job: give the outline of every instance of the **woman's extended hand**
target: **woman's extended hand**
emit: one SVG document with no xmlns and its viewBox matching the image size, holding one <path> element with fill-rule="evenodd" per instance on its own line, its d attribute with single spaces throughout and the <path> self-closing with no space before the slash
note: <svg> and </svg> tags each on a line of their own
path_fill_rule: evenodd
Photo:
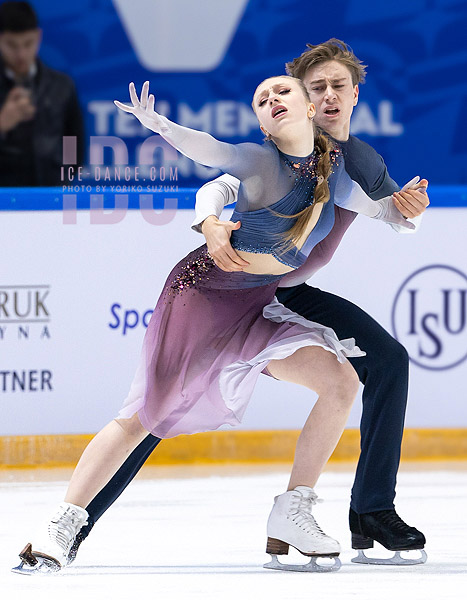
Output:
<svg viewBox="0 0 467 600">
<path fill-rule="evenodd" d="M 139 99 L 133 81 L 129 85 L 129 90 L 132 106 L 124 104 L 116 100 L 114 102 L 116 106 L 125 112 L 133 114 L 144 126 L 153 131 L 160 134 L 170 133 L 170 128 L 166 119 L 154 111 L 155 98 L 153 94 L 149 95 L 149 81 L 146 81 L 143 85 L 141 93 L 141 99 Z"/>
</svg>

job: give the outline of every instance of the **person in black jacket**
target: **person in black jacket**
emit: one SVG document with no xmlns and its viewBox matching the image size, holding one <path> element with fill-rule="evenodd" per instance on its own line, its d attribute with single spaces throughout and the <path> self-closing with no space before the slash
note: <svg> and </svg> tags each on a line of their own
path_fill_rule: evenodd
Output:
<svg viewBox="0 0 467 600">
<path fill-rule="evenodd" d="M 83 120 L 74 83 L 68 75 L 49 68 L 37 57 L 42 35 L 35 12 L 27 2 L 5 2 L 0 7 L 0 186 L 50 186 L 61 185 L 61 167 L 63 163 L 63 136 L 77 136 L 75 163 L 82 163 L 84 145 Z"/>
</svg>

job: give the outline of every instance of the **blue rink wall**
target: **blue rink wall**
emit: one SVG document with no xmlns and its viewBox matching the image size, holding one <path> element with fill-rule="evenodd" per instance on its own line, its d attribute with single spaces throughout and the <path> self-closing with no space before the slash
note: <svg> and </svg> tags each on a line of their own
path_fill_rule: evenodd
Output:
<svg viewBox="0 0 467 600">
<path fill-rule="evenodd" d="M 149 134 L 136 120 L 115 108 L 113 99 L 127 100 L 129 80 L 139 85 L 148 79 L 155 94 L 158 110 L 181 124 L 206 131 L 227 142 L 260 141 L 262 137 L 250 106 L 253 91 L 263 78 L 283 73 L 285 63 L 300 55 L 309 43 L 317 44 L 333 37 L 345 40 L 368 67 L 368 74 L 352 119 L 351 132 L 373 145 L 384 158 L 394 179 L 402 184 L 417 173 L 438 185 L 466 184 L 467 90 L 467 6 L 466 0 L 395 0 L 389 3 L 370 0 L 334 0 L 331 9 L 326 2 L 290 0 L 204 0 L 198 3 L 191 0 L 83 0 L 74 4 L 56 0 L 33 0 L 44 32 L 40 56 L 50 66 L 68 73 L 76 83 L 85 119 L 87 139 L 96 136 L 122 140 L 128 156 L 124 163 L 134 167 L 139 164 L 141 144 Z M 179 186 L 196 187 L 212 176 L 212 171 L 183 158 L 179 167 Z M 107 148 L 103 161 L 111 166 L 115 151 Z"/>
<path fill-rule="evenodd" d="M 142 199 L 146 206 L 150 205 L 155 209 L 160 210 L 165 208 L 194 209 L 197 188 L 179 188 L 176 182 L 154 184 L 149 182 L 144 184 L 127 182 L 123 181 L 113 181 L 105 186 L 106 190 L 80 182 L 54 188 L 0 188 L 0 211 L 31 211 L 70 210 L 88 210 L 94 208 L 109 210 L 120 207 L 125 207 L 131 210 L 141 209 Z M 467 208 L 467 186 L 451 186 L 429 185 L 430 208 L 445 208 L 462 207 Z M 170 207 L 166 206 L 169 200 Z"/>
</svg>

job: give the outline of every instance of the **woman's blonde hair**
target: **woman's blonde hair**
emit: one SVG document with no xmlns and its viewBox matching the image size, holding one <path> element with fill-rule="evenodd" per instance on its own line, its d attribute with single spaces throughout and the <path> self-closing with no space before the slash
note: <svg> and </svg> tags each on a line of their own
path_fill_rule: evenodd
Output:
<svg viewBox="0 0 467 600">
<path fill-rule="evenodd" d="M 330 199 L 330 192 L 328 182 L 328 178 L 332 171 L 330 153 L 334 148 L 328 137 L 318 128 L 314 125 L 314 140 L 315 148 L 319 153 L 319 157 L 316 169 L 318 180 L 314 190 L 314 196 L 312 204 L 298 213 L 291 215 L 286 215 L 274 212 L 278 216 L 290 219 L 297 219 L 291 228 L 282 234 L 281 233 L 282 241 L 280 244 L 280 254 L 284 253 L 296 246 L 306 230 L 313 213 L 314 206 L 320 203 L 324 204 Z"/>
</svg>

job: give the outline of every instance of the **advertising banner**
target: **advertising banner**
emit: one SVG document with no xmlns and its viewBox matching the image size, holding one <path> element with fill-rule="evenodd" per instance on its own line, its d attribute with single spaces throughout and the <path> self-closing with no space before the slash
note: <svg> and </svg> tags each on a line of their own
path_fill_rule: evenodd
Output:
<svg viewBox="0 0 467 600">
<path fill-rule="evenodd" d="M 77 211 L 73 218 L 61 211 L 5 211 L 1 213 L 3 258 L 0 275 L 0 399 L 3 417 L 0 423 L 0 435 L 89 433 L 97 431 L 117 413 L 127 393 L 138 362 L 141 343 L 150 315 L 166 278 L 175 263 L 205 239 L 190 229 L 194 210 L 181 210 L 165 214 L 163 222 L 151 224 L 139 210 L 111 212 L 115 221 L 104 223 L 91 211 Z M 407 427 L 467 427 L 467 396 L 464 389 L 467 373 L 467 242 L 465 231 L 466 208 L 428 209 L 418 234 L 396 234 L 390 227 L 360 216 L 348 231 L 332 262 L 308 283 L 347 298 L 371 314 L 407 348 L 412 362 Z M 241 428 L 246 429 L 295 429 L 301 427 L 316 396 L 304 388 L 261 377 Z M 358 427 L 361 401 L 357 398 L 348 427 Z"/>
</svg>

